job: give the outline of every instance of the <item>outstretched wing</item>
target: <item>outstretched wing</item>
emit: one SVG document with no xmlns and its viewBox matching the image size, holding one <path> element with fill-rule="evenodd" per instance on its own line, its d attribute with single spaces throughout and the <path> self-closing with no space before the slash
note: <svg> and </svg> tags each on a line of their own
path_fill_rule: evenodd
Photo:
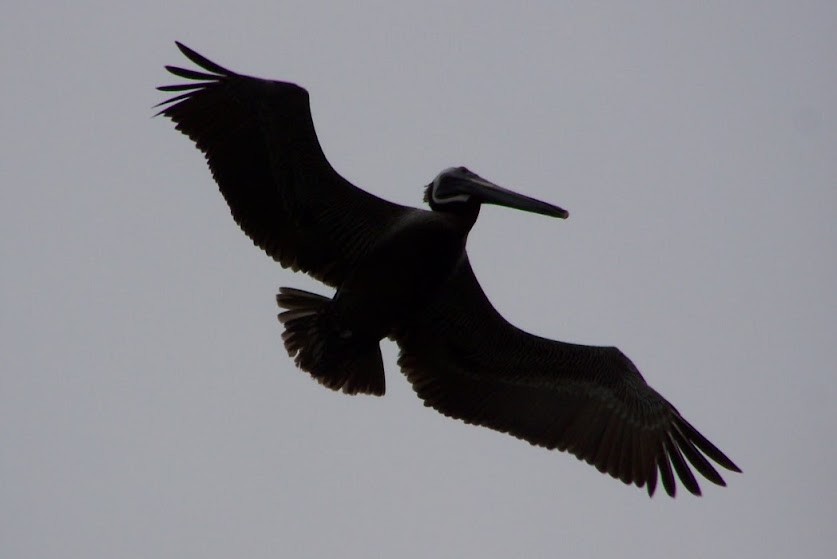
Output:
<svg viewBox="0 0 837 559">
<path fill-rule="evenodd" d="M 667 494 L 675 496 L 675 473 L 688 491 L 699 496 L 700 488 L 691 468 L 715 484 L 726 484 L 709 460 L 738 473 L 736 465 L 686 421 L 671 404 L 647 384 L 633 363 L 615 347 L 596 347 L 570 344 L 534 336 L 511 325 L 493 308 L 476 279 L 466 256 L 436 298 L 394 336 L 402 351 L 398 362 L 424 403 L 446 415 L 508 433 L 539 446 L 567 451 L 626 483 L 647 487 L 649 495 L 653 495 L 659 474 Z"/>
<path fill-rule="evenodd" d="M 356 187 L 342 177 L 332 168 L 322 151 L 314 129 L 306 90 L 294 84 L 267 80 L 237 74 L 210 61 L 182 44 L 176 43 L 182 53 L 206 72 L 166 66 L 171 74 L 194 81 L 157 88 L 167 92 L 183 92 L 159 105 L 169 105 L 158 113 L 174 120 L 177 129 L 191 138 L 205 155 L 213 175 L 230 207 L 234 219 L 254 242 L 285 267 L 303 271 L 332 286 L 337 286 L 388 225 L 414 209 L 387 202 Z"/>
</svg>

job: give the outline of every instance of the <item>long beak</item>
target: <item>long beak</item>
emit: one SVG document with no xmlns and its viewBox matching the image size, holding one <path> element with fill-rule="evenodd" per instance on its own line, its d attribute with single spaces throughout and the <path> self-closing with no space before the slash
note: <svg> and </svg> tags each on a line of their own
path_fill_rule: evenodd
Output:
<svg viewBox="0 0 837 559">
<path fill-rule="evenodd" d="M 539 214 L 566 219 L 569 215 L 567 211 L 559 207 L 506 189 L 477 176 L 467 178 L 467 188 L 475 199 L 483 203 L 499 205 Z"/>
</svg>

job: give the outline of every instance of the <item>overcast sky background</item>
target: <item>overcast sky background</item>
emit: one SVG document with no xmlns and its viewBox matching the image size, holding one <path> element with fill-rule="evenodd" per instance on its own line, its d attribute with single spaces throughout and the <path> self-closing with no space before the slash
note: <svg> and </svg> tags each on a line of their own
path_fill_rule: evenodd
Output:
<svg viewBox="0 0 837 559">
<path fill-rule="evenodd" d="M 0 555 L 11 558 L 356 557 L 834 557 L 836 514 L 837 232 L 837 6 L 834 2 L 588 3 L 545 2 L 524 9 L 508 3 L 272 2 L 33 3 L 11 0 L 0 22 L 0 267 Z M 254 247 L 235 225 L 197 149 L 150 108 L 165 97 L 152 88 L 172 81 L 163 64 L 189 65 L 172 44 L 175 38 L 236 71 L 299 82 L 309 89 L 320 139 L 334 167 L 358 185 L 391 200 L 419 206 L 423 187 L 441 168 L 464 163 L 487 178 L 569 209 L 567 222 L 492 207 L 484 210 L 469 240 L 469 253 L 483 286 L 502 314 L 529 331 L 572 342 L 618 345 L 681 412 L 744 469 L 723 489 L 704 483 L 704 498 L 647 496 L 564 454 L 538 449 L 501 434 L 450 420 L 423 406 L 395 365 L 396 348 L 384 343 L 389 393 L 381 399 L 333 394 L 294 368 L 281 343 L 273 296 L 281 284 L 330 293 L 308 278 L 282 269 Z"/>
</svg>

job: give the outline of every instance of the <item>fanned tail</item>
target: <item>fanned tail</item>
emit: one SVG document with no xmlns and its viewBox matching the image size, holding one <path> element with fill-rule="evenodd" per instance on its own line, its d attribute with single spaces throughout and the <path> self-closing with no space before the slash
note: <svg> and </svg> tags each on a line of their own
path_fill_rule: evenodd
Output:
<svg viewBox="0 0 837 559">
<path fill-rule="evenodd" d="M 281 287 L 277 296 L 279 308 L 286 309 L 277 316 L 285 328 L 282 337 L 289 355 L 294 358 L 297 366 L 308 372 L 322 384 L 334 390 L 341 390 L 345 393 L 383 395 L 385 391 L 385 379 L 379 340 L 359 343 L 351 338 L 351 332 L 342 332 L 329 312 L 331 299 L 312 293 L 292 288 Z"/>
</svg>

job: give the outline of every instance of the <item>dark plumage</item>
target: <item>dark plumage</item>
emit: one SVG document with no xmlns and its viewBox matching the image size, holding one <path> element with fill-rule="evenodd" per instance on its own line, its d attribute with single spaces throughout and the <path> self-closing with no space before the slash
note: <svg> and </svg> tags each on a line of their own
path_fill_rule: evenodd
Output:
<svg viewBox="0 0 837 559">
<path fill-rule="evenodd" d="M 726 484 L 711 462 L 738 473 L 739 468 L 685 420 L 673 406 L 647 384 L 632 362 L 616 348 L 575 345 L 533 336 L 509 324 L 491 305 L 473 274 L 464 245 L 483 203 L 499 204 L 554 217 L 567 217 L 563 209 L 505 190 L 462 167 L 445 169 L 425 189 L 430 211 L 393 204 L 355 187 L 331 168 L 317 140 L 306 91 L 297 85 L 240 75 L 225 69 L 177 42 L 180 51 L 203 71 L 166 66 L 172 74 L 192 81 L 157 89 L 180 94 L 162 103 L 163 113 L 204 152 L 214 177 L 230 207 L 234 219 L 255 243 L 283 266 L 309 274 L 337 290 L 333 299 L 285 287 L 278 294 L 285 347 L 298 365 L 327 387 L 349 393 L 384 394 L 384 370 L 378 343 L 389 336 L 400 345 L 399 364 L 425 404 L 449 416 L 511 434 L 539 446 L 568 451 L 614 477 L 654 492 L 659 477 L 668 495 L 675 496 L 676 477 L 690 493 L 701 494 L 693 469 L 714 484 Z"/>
</svg>

